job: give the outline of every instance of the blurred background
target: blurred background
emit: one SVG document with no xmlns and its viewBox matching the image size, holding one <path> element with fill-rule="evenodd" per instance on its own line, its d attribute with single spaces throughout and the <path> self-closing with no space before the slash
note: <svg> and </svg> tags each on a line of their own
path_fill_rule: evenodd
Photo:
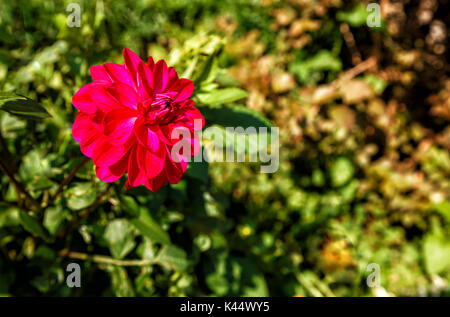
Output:
<svg viewBox="0 0 450 317">
<path fill-rule="evenodd" d="M 129 47 L 145 60 L 149 56 L 165 59 L 181 75 L 190 78 L 209 78 L 196 87 L 196 100 L 203 113 L 199 91 L 232 86 L 247 91 L 246 98 L 228 105 L 223 99 L 224 108 L 240 104 L 280 129 L 280 168 L 275 174 L 262 174 L 256 163 L 192 163 L 181 182 L 152 193 L 142 186 L 128 191 L 124 190 L 125 177 L 109 187 L 97 179 L 91 162 L 81 168 L 63 193 L 42 212 L 30 213 L 8 178 L 0 173 L 0 294 L 6 296 L 443 296 L 450 295 L 450 92 L 448 38 L 449 27 L 448 0 L 381 0 L 373 11 L 367 11 L 368 1 L 314 0 L 268 0 L 74 1 L 0 1 L 0 92 L 16 92 L 39 102 L 53 117 L 38 121 L 24 120 L 0 110 L 1 157 L 32 197 L 45 205 L 63 179 L 82 158 L 78 143 L 72 138 L 71 128 L 76 112 L 70 101 L 77 89 L 90 82 L 89 66 L 109 62 L 123 63 L 122 48 Z M 67 265 L 75 262 L 81 265 L 81 288 L 66 285 Z M 67 8 L 72 2 L 80 6 L 80 27 L 67 25 L 77 10 Z M 213 63 L 214 72 L 204 72 L 208 62 Z M 206 122 L 217 119 L 211 111 Z"/>
</svg>

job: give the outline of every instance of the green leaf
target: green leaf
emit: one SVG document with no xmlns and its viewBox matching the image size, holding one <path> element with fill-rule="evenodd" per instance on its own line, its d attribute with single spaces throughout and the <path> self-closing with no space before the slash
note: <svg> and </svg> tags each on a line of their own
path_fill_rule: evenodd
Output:
<svg viewBox="0 0 450 317">
<path fill-rule="evenodd" d="M 139 217 L 140 211 L 140 206 L 132 196 L 125 195 L 121 195 L 120 198 L 120 202 L 123 210 L 129 214 L 133 217 Z"/>
<path fill-rule="evenodd" d="M 207 285 L 216 295 L 220 296 L 224 296 L 230 293 L 229 287 L 229 283 L 227 279 L 227 266 L 228 258 L 226 252 L 222 252 L 213 256 L 204 266 L 205 274 L 205 281 Z"/>
<path fill-rule="evenodd" d="M 104 235 L 105 240 L 108 242 L 111 253 L 114 257 L 120 259 L 126 256 L 135 246 L 134 235 L 133 237 L 132 229 L 130 225 L 126 219 L 116 219 L 108 223 Z"/>
<path fill-rule="evenodd" d="M 263 274 L 260 272 L 255 264 L 247 259 L 231 256 L 224 252 L 214 254 L 205 265 L 206 285 L 218 296 L 238 296 L 261 297 L 268 296 L 268 288 Z"/>
<path fill-rule="evenodd" d="M 8 101 L 14 100 L 18 100 L 25 99 L 27 98 L 18 95 L 14 93 L 6 92 L 0 92 L 0 104 L 2 104 Z"/>
<path fill-rule="evenodd" d="M 158 255 L 154 261 L 165 267 L 171 269 L 180 270 L 184 270 L 188 266 L 188 262 L 187 257 L 185 251 L 173 245 L 165 245 L 161 250 Z"/>
<path fill-rule="evenodd" d="M 17 207 L 0 207 L 0 227 L 2 227 L 15 226 L 20 225 L 20 221 L 19 210 Z"/>
<path fill-rule="evenodd" d="M 107 268 L 111 276 L 111 286 L 115 296 L 122 297 L 132 297 L 136 295 L 133 289 L 132 284 L 125 268 L 118 266 L 111 266 Z"/>
<path fill-rule="evenodd" d="M 94 202 L 97 196 L 97 192 L 93 184 L 89 182 L 84 183 L 76 183 L 70 188 L 66 192 L 67 197 L 68 195 L 68 200 L 67 204 L 70 209 L 74 210 L 78 210 L 86 208 Z"/>
<path fill-rule="evenodd" d="M 257 129 L 255 133 L 246 131 L 245 129 L 241 132 L 229 130 L 222 126 L 216 125 L 208 129 L 208 134 L 205 134 L 205 138 L 211 137 L 213 142 L 224 150 L 231 151 L 239 155 L 244 155 L 246 154 L 253 155 L 260 152 L 261 150 L 269 145 L 271 141 L 271 136 L 269 132 L 259 133 Z M 259 142 L 261 138 L 263 141 Z"/>
<path fill-rule="evenodd" d="M 337 187 L 341 186 L 345 184 L 353 177 L 355 170 L 353 165 L 351 161 L 346 157 L 338 157 L 332 164 L 330 170 L 330 174 L 332 186 Z"/>
<path fill-rule="evenodd" d="M 359 5 L 349 11 L 338 11 L 336 17 L 338 21 L 345 22 L 349 24 L 350 26 L 354 27 L 358 27 L 363 25 L 367 23 L 367 18 L 369 15 L 369 13 L 363 5 Z"/>
<path fill-rule="evenodd" d="M 201 84 L 202 83 L 208 83 L 212 82 L 215 78 L 217 74 L 218 70 L 218 66 L 217 55 L 220 48 L 216 52 L 210 55 L 199 68 L 199 71 L 195 74 L 194 79 L 195 86 L 197 86 Z"/>
<path fill-rule="evenodd" d="M 68 213 L 59 206 L 51 207 L 50 207 L 45 210 L 44 220 L 43 224 L 46 229 L 53 235 L 57 232 L 62 222 L 65 218 L 67 214 Z"/>
<path fill-rule="evenodd" d="M 205 107 L 202 112 L 207 123 L 215 125 L 207 129 L 210 132 L 203 135 L 207 138 L 209 133 L 214 136 L 214 142 L 219 146 L 224 147 L 233 145 L 234 152 L 238 154 L 253 154 L 258 152 L 265 146 L 271 143 L 271 129 L 272 125 L 269 120 L 260 114 L 246 107 L 237 105 L 231 106 L 223 106 Z M 232 130 L 227 131 L 225 127 L 235 128 Z M 240 131 L 236 130 L 237 127 L 244 128 Z M 221 145 L 219 137 L 220 135 L 223 143 Z M 259 142 L 262 137 L 264 142 Z"/>
<path fill-rule="evenodd" d="M 0 297 L 5 297 L 10 296 L 9 292 L 9 288 L 12 283 L 13 285 L 13 283 L 15 279 L 15 272 L 11 269 L 6 269 L 2 267 L 2 271 L 4 271 L 0 273 Z"/>
<path fill-rule="evenodd" d="M 318 169 L 314 169 L 312 173 L 311 180 L 312 184 L 317 187 L 323 187 L 325 184 L 325 176 L 322 170 Z"/>
<path fill-rule="evenodd" d="M 23 227 L 28 231 L 34 235 L 42 238 L 47 240 L 48 239 L 48 235 L 45 230 L 39 222 L 37 218 L 28 214 L 28 213 L 20 209 L 19 213 L 20 221 Z"/>
<path fill-rule="evenodd" d="M 205 183 L 208 179 L 208 173 L 209 163 L 204 160 L 200 161 L 202 162 L 195 162 L 193 161 L 189 162 L 186 172 L 186 174 L 193 178 L 197 179 Z M 199 152 L 203 154 L 203 149 Z"/>
<path fill-rule="evenodd" d="M 48 172 L 48 161 L 44 158 L 42 158 L 39 152 L 35 150 L 32 150 L 22 157 L 23 161 L 19 169 L 19 173 L 21 178 L 24 182 L 28 183 L 34 180 L 37 180 L 38 177 L 44 175 Z"/>
<path fill-rule="evenodd" d="M 388 83 L 384 80 L 377 76 L 373 74 L 368 74 L 364 76 L 364 80 L 372 87 L 376 94 L 381 94 L 387 86 Z"/>
<path fill-rule="evenodd" d="M 142 209 L 138 218 L 129 219 L 129 222 L 143 235 L 150 239 L 152 242 L 165 244 L 169 244 L 171 243 L 169 235 L 163 230 L 160 226 L 150 215 L 146 210 Z"/>
<path fill-rule="evenodd" d="M 441 214 L 448 223 L 450 223 L 450 201 L 442 201 L 444 202 L 437 203 L 431 206 L 431 208 Z"/>
<path fill-rule="evenodd" d="M 342 61 L 331 52 L 326 50 L 321 50 L 311 58 L 296 60 L 288 65 L 289 72 L 293 73 L 300 82 L 306 84 L 314 84 L 322 80 L 324 76 L 323 72 L 327 71 L 329 72 L 336 73 L 342 70 Z"/>
<path fill-rule="evenodd" d="M 145 237 L 144 237 L 139 245 L 136 249 L 136 253 L 140 258 L 154 261 L 156 257 L 156 252 L 158 248 L 159 247 L 155 246 L 151 240 Z"/>
<path fill-rule="evenodd" d="M 42 119 L 47 118 L 51 116 L 44 107 L 37 102 L 33 100 L 24 97 L 18 96 L 14 99 L 14 97 L 10 94 L 2 94 L 0 97 L 0 103 L 4 104 L 0 108 L 0 109 L 5 111 L 13 115 L 26 119 Z"/>
<path fill-rule="evenodd" d="M 198 93 L 197 96 L 200 102 L 206 105 L 217 105 L 236 101 L 247 97 L 248 93 L 244 90 L 237 88 L 233 87 L 231 88 L 218 89 L 207 93 Z"/>
<path fill-rule="evenodd" d="M 264 276 L 258 269 L 256 265 L 252 262 L 246 259 L 237 258 L 233 258 L 233 262 L 240 265 L 242 272 L 242 276 L 240 279 L 243 283 L 241 296 L 248 297 L 264 297 L 269 296 L 268 288 Z"/>
<path fill-rule="evenodd" d="M 202 107 L 202 113 L 206 120 L 209 125 L 216 124 L 226 127 L 241 127 L 245 128 L 252 127 L 258 128 L 261 127 L 265 127 L 269 128 L 273 126 L 270 121 L 261 114 L 251 109 L 244 106 L 238 105 L 224 106 L 226 105 L 218 105 L 220 106 L 208 107 Z"/>
<path fill-rule="evenodd" d="M 439 274 L 450 270 L 450 245 L 449 241 L 442 232 L 436 231 L 432 233 L 427 234 L 423 242 L 423 249 L 425 262 L 425 266 L 429 274 Z"/>
</svg>

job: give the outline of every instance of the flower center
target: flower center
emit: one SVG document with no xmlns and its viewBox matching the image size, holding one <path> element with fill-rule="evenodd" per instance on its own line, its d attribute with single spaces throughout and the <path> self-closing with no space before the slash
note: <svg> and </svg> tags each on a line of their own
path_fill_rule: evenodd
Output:
<svg viewBox="0 0 450 317">
<path fill-rule="evenodd" d="M 154 123 L 169 118 L 171 113 L 178 108 L 178 105 L 174 102 L 174 98 L 173 94 L 169 93 L 163 94 L 156 94 L 151 98 L 148 99 L 143 102 L 139 102 L 138 106 L 138 110 L 141 116 L 149 123 Z"/>
</svg>

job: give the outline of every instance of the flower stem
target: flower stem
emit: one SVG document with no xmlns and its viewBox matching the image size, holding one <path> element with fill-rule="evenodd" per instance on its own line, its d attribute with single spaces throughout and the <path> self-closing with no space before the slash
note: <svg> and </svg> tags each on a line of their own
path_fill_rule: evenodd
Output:
<svg viewBox="0 0 450 317">
<path fill-rule="evenodd" d="M 86 261 L 92 261 L 97 263 L 106 264 L 110 264 L 120 266 L 145 266 L 153 264 L 155 260 L 123 260 L 115 259 L 110 257 L 99 255 L 91 255 L 84 253 L 76 252 L 64 250 L 59 253 L 62 256 L 67 257 L 72 259 L 76 259 Z"/>
<path fill-rule="evenodd" d="M 61 193 L 64 187 L 65 186 L 70 183 L 70 182 L 75 175 L 89 160 L 90 159 L 86 157 L 77 164 L 65 178 L 62 182 L 57 189 L 55 193 L 49 200 L 47 204 L 47 205 L 51 205 L 55 200 Z"/>
<path fill-rule="evenodd" d="M 4 158 L 5 156 L 7 166 L 9 166 L 9 170 L 13 173 L 15 172 L 15 163 L 9 150 L 5 139 L 4 138 L 1 132 L 1 126 L 0 128 L 0 145 L 2 149 L 5 153 L 4 154 Z"/>
<path fill-rule="evenodd" d="M 28 202 L 38 211 L 42 210 L 41 209 L 39 202 L 34 199 L 25 189 L 22 183 L 19 182 L 10 171 L 6 165 L 1 159 L 0 162 L 0 168 L 11 181 L 15 186 L 18 192 L 18 195 L 23 194 Z"/>
</svg>

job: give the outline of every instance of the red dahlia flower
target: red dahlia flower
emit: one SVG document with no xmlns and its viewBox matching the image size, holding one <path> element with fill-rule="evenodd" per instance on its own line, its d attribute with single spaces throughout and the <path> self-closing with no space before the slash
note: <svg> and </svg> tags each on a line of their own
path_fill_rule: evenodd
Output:
<svg viewBox="0 0 450 317">
<path fill-rule="evenodd" d="M 198 153 L 199 147 L 197 131 L 201 130 L 204 124 L 204 119 L 190 98 L 193 92 L 194 86 L 191 80 L 178 77 L 173 67 L 168 67 L 163 59 L 155 64 L 151 56 L 145 63 L 129 49 L 124 49 L 123 53 L 125 64 L 108 63 L 92 66 L 90 72 L 94 82 L 84 86 L 73 96 L 72 103 L 79 111 L 72 128 L 73 137 L 79 142 L 82 153 L 93 159 L 99 179 L 106 182 L 114 182 L 127 172 L 129 176 L 125 185 L 127 189 L 143 184 L 152 191 L 156 191 L 168 181 L 173 184 L 178 183 L 186 169 L 189 157 Z M 187 145 L 181 147 L 176 144 Z"/>
</svg>

